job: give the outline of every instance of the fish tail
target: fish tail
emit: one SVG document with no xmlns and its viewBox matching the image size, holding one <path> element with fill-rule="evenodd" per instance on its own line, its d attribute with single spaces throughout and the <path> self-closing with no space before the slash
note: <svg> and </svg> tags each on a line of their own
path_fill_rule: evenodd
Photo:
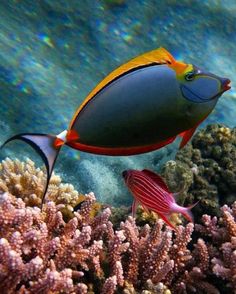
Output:
<svg viewBox="0 0 236 294">
<path fill-rule="evenodd" d="M 191 222 L 195 221 L 194 220 L 193 213 L 192 215 L 191 209 L 197 205 L 199 201 L 197 201 L 197 202 L 187 207 L 185 207 L 184 211 L 181 212 L 186 219 Z"/>
<path fill-rule="evenodd" d="M 186 210 L 182 212 L 182 214 L 189 222 L 193 222 L 194 220 L 193 215 L 190 209 L 188 208 L 186 208 Z"/>
<path fill-rule="evenodd" d="M 2 148 L 8 143 L 15 140 L 21 140 L 27 143 L 34 148 L 36 152 L 40 155 L 46 167 L 47 175 L 46 184 L 42 198 L 41 209 L 44 202 L 45 197 L 48 187 L 49 183 L 55 163 L 59 152 L 62 146 L 62 145 L 66 142 L 62 140 L 66 137 L 62 133 L 56 136 L 52 135 L 45 134 L 25 133 L 19 134 L 12 137 L 7 140 L 0 148 Z"/>
</svg>

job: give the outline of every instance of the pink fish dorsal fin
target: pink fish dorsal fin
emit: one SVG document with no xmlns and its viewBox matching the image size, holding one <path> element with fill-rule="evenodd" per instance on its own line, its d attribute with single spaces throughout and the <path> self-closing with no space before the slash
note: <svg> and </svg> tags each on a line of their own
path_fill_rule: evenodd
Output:
<svg viewBox="0 0 236 294">
<path fill-rule="evenodd" d="M 168 186 L 166 184 L 162 178 L 157 174 L 149 170 L 145 169 L 141 171 L 146 174 L 149 177 L 158 185 L 163 189 L 166 191 L 170 193 Z"/>
</svg>

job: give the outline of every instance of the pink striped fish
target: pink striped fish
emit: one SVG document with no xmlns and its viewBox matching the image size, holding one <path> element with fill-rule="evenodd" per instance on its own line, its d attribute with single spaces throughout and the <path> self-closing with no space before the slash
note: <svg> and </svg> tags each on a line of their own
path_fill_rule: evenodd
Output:
<svg viewBox="0 0 236 294">
<path fill-rule="evenodd" d="M 170 223 L 169 218 L 172 213 L 181 213 L 188 221 L 193 222 L 193 217 L 190 209 L 194 207 L 197 203 L 194 204 L 188 207 L 183 207 L 178 205 L 175 200 L 173 193 L 169 191 L 167 186 L 161 177 L 157 174 L 149 170 L 145 169 L 141 171 L 135 170 L 127 170 L 122 173 L 126 184 L 129 189 L 133 195 L 134 199 L 132 207 L 132 215 L 134 216 L 138 204 L 141 204 L 146 212 L 153 211 L 157 213 L 172 229 L 176 230 L 173 224 Z"/>
</svg>

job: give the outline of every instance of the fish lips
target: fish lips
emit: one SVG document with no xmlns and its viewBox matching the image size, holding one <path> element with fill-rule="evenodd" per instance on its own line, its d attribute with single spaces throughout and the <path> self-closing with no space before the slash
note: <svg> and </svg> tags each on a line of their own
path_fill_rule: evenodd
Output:
<svg viewBox="0 0 236 294">
<path fill-rule="evenodd" d="M 226 78 L 221 78 L 222 88 L 223 92 L 224 92 L 231 89 L 231 87 L 230 83 L 231 83 L 230 79 Z"/>
<path fill-rule="evenodd" d="M 194 90 L 189 86 L 188 86 L 185 84 L 181 84 L 180 86 L 182 94 L 186 99 L 192 102 L 201 103 L 209 101 L 220 97 L 223 93 L 231 88 L 230 83 L 232 82 L 227 78 L 218 78 L 218 80 L 220 83 L 221 84 L 220 91 L 215 94 L 207 96 L 207 94 L 204 98 L 204 95 L 197 90 L 199 89 Z"/>
</svg>

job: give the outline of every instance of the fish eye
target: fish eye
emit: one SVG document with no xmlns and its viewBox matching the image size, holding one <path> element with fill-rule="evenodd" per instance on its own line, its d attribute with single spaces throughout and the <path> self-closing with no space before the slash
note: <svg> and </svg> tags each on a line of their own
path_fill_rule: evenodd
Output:
<svg viewBox="0 0 236 294">
<path fill-rule="evenodd" d="M 193 72 L 188 72 L 185 76 L 185 80 L 188 81 L 192 81 L 195 77 L 195 73 Z"/>
</svg>

